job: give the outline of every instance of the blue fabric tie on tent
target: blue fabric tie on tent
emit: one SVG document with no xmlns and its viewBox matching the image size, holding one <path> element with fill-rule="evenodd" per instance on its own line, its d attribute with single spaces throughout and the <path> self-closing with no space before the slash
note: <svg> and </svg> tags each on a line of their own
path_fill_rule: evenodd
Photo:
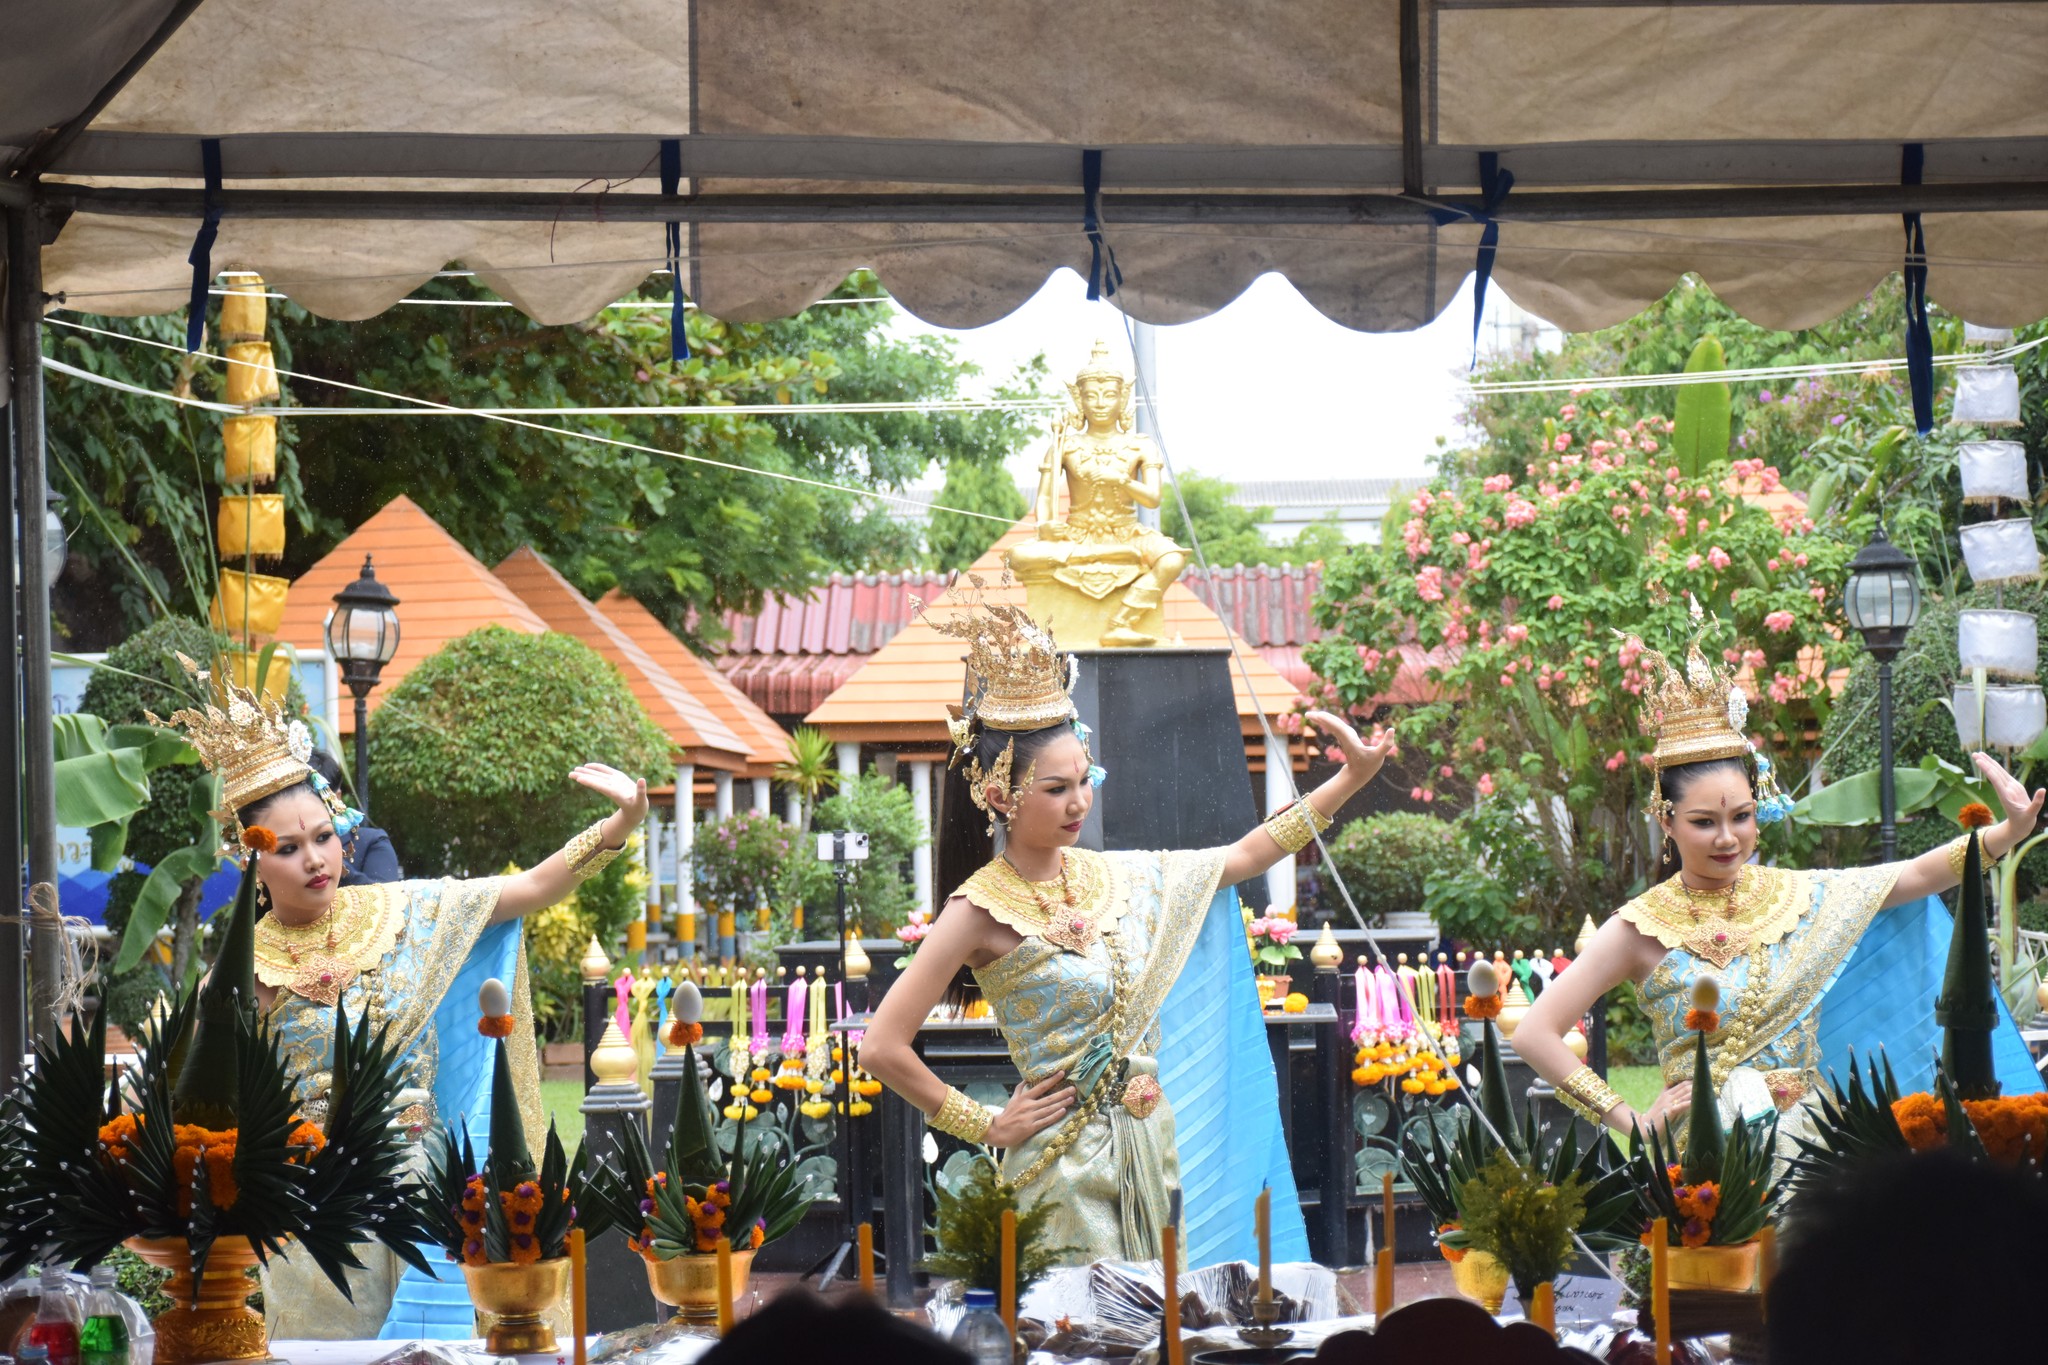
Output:
<svg viewBox="0 0 2048 1365">
<path fill-rule="evenodd" d="M 1931 1092 L 1942 1036 L 1934 1017 L 1934 1003 L 1941 989 L 1954 922 L 1942 900 L 1932 896 L 1879 912 L 1822 998 L 1818 1028 L 1822 1080 L 1832 1076 L 1846 1085 L 1852 1062 L 1861 1069 L 1881 1054 L 1889 1061 L 1903 1093 Z M 1993 1063 L 2006 1095 L 2037 1092 L 2045 1087 L 2004 1001 L 1998 1000 L 1999 1024 L 1993 1036 Z"/>
<path fill-rule="evenodd" d="M 1926 240 L 1920 212 L 1909 212 L 1902 215 L 1906 239 L 1903 273 L 1907 317 L 1905 342 L 1909 384 L 1917 434 L 1928 436 L 1933 426 L 1933 353 L 1927 301 L 1928 270 Z M 1902 184 L 1921 185 L 1924 171 L 1924 145 L 1908 142 L 1902 149 Z"/>
<path fill-rule="evenodd" d="M 1483 201 L 1477 206 L 1461 200 L 1446 208 L 1432 209 L 1429 214 L 1439 227 L 1466 220 L 1481 224 L 1483 229 L 1475 261 L 1475 296 L 1473 322 L 1472 366 L 1476 368 L 1478 340 L 1491 274 L 1494 266 L 1499 238 L 1499 225 L 1495 215 L 1514 184 L 1513 172 L 1500 167 L 1498 152 L 1480 152 L 1480 182 Z"/>
<path fill-rule="evenodd" d="M 685 322 L 685 299 L 682 269 L 681 226 L 680 221 L 670 221 L 664 225 L 667 267 L 671 275 L 672 293 L 671 320 L 671 361 L 680 362 L 690 358 Z M 681 178 L 681 139 L 662 139 L 660 147 L 660 172 L 661 192 L 665 197 L 678 194 Z"/>
<path fill-rule="evenodd" d="M 202 139 L 201 148 L 205 183 L 203 220 L 188 257 L 193 273 L 188 308 L 188 318 L 185 349 L 187 353 L 197 353 L 202 343 L 207 311 L 208 290 L 212 280 L 211 252 L 216 240 L 221 213 L 218 197 L 222 188 L 221 141 L 217 138 Z"/>
<path fill-rule="evenodd" d="M 1100 206 L 1103 152 L 1099 149 L 1088 149 L 1083 152 L 1084 228 L 1091 245 L 1091 260 L 1086 298 L 1091 302 L 1115 295 L 1123 279 L 1111 248 L 1107 244 L 1100 229 Z"/>
<path fill-rule="evenodd" d="M 1235 888 L 1225 887 L 1213 897 L 1198 938 L 1158 1017 L 1161 1034 L 1160 1081 L 1173 1110 L 1183 1196 L 1186 1268 L 1198 1268 L 1224 1261 L 1256 1261 L 1257 1251 L 1251 1206 L 1262 1188 L 1272 1188 L 1271 1247 L 1275 1261 L 1310 1260 L 1308 1239 L 1276 1102 L 1277 1084 Z"/>
<path fill-rule="evenodd" d="M 441 1124 L 453 1131 L 461 1124 L 481 1162 L 489 1147 L 494 1041 L 482 1036 L 476 1027 L 478 990 L 489 977 L 512 983 L 516 978 L 522 922 L 513 920 L 487 928 L 470 952 L 433 1016 L 440 1056 L 433 1094 Z M 468 1340 L 475 1336 L 475 1313 L 464 1276 L 440 1246 L 420 1245 L 428 1264 L 446 1269 L 433 1279 L 410 1266 L 405 1267 L 378 1339 Z"/>
</svg>

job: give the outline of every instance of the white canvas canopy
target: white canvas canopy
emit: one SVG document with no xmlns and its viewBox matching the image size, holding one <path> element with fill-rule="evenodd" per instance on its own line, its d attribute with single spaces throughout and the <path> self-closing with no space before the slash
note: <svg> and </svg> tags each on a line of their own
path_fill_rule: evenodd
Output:
<svg viewBox="0 0 2048 1365">
<path fill-rule="evenodd" d="M 689 292 L 711 314 L 753 320 L 800 310 L 859 265 L 873 265 L 907 309 L 944 326 L 984 324 L 1019 305 L 1060 265 L 1087 271 L 1082 151 L 1102 150 L 1101 228 L 1124 279 L 1118 301 L 1139 319 L 1175 323 L 1221 308 L 1259 274 L 1277 270 L 1334 320 L 1373 331 L 1416 327 L 1442 310 L 1474 263 L 1480 224 L 1432 221 L 1429 209 L 1480 203 L 1480 154 L 1495 152 L 1514 184 L 1500 203 L 1496 287 L 1570 330 L 1608 325 L 1640 311 L 1691 269 L 1752 320 L 1786 328 L 1817 323 L 1853 303 L 1902 260 L 1901 209 L 1923 209 L 1934 300 L 1982 325 L 2017 325 L 2048 313 L 2048 4 L 1839 0 L 1119 0 L 1081 5 L 1033 0 L 476 0 L 13 0 L 0 65 L 0 193 L 70 213 L 45 256 L 45 289 L 98 312 L 134 313 L 183 307 L 203 191 L 201 139 L 220 138 L 224 179 L 215 268 L 252 268 L 318 313 L 355 319 L 379 312 L 438 269 L 460 264 L 542 321 L 583 319 L 663 264 L 662 220 L 684 220 Z M 680 138 L 683 197 L 658 195 L 663 138 Z M 1924 186 L 1900 186 L 1907 143 L 1924 147 Z"/>
</svg>

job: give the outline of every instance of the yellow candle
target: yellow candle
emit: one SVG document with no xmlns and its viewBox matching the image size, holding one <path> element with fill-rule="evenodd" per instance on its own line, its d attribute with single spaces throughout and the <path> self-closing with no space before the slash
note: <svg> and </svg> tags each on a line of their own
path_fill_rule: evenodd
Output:
<svg viewBox="0 0 2048 1365">
<path fill-rule="evenodd" d="M 1000 1226 L 1000 1262 L 998 1291 L 1001 1317 L 1010 1336 L 1014 1339 L 1016 1332 L 1016 1249 L 1017 1215 L 1014 1209 L 1006 1208 L 1001 1211 Z"/>
<path fill-rule="evenodd" d="M 1760 1291 L 1767 1291 L 1776 1271 L 1775 1238 L 1775 1227 L 1767 1224 L 1759 1230 L 1758 1285 Z"/>
<path fill-rule="evenodd" d="M 1555 1291 L 1553 1282 L 1545 1281 L 1536 1286 L 1527 1314 L 1529 1321 L 1554 1335 L 1556 1330 Z"/>
<path fill-rule="evenodd" d="M 1271 1188 L 1263 1188 L 1255 1201 L 1255 1228 L 1258 1251 L 1258 1280 L 1257 1293 L 1259 1304 L 1271 1304 L 1273 1296 L 1271 1277 L 1270 1225 Z"/>
<path fill-rule="evenodd" d="M 574 1335 L 573 1352 L 574 1365 L 586 1365 L 587 1307 L 587 1275 L 585 1233 L 583 1228 L 572 1228 L 569 1234 L 569 1248 L 572 1276 L 572 1330 Z"/>
<path fill-rule="evenodd" d="M 1394 1266 L 1395 1211 L 1392 1174 L 1389 1170 L 1382 1175 L 1382 1200 L 1383 1232 L 1375 1263 L 1375 1315 L 1382 1318 L 1394 1308 Z"/>
<path fill-rule="evenodd" d="M 1653 1221 L 1650 1232 L 1652 1285 L 1652 1310 L 1655 1321 L 1655 1365 L 1671 1365 L 1671 1348 L 1668 1225 L 1666 1218 L 1659 1218 Z"/>
<path fill-rule="evenodd" d="M 1162 1261 L 1164 1285 L 1163 1333 L 1165 1344 L 1165 1365 L 1183 1365 L 1183 1351 L 1180 1333 L 1179 1310 L 1177 1229 L 1170 1225 L 1161 1230 Z"/>
<path fill-rule="evenodd" d="M 858 1225 L 857 1234 L 859 1281 L 862 1292 L 870 1295 L 874 1294 L 873 1233 L 872 1223 L 863 1222 Z"/>
<path fill-rule="evenodd" d="M 716 1244 L 717 1331 L 721 1337 L 729 1333 L 733 1325 L 733 1281 L 730 1239 L 720 1235 Z"/>
</svg>

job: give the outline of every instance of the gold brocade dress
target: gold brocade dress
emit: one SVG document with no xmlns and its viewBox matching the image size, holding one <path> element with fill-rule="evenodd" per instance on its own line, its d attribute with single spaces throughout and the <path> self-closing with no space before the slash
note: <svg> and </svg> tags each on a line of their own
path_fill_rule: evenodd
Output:
<svg viewBox="0 0 2048 1365">
<path fill-rule="evenodd" d="M 1074 904 L 1065 904 L 1055 884 L 1027 883 L 998 859 L 957 891 L 1024 936 L 1024 943 L 974 974 L 1017 1068 L 1028 1082 L 1064 1071 L 1080 1097 L 1068 1118 L 1005 1153 L 1003 1178 L 1022 1186 L 1024 1199 L 1052 1207 L 1047 1239 L 1073 1263 L 1157 1258 L 1160 1229 L 1168 1222 L 1181 1181 L 1173 1111 L 1158 1083 L 1159 1011 L 1195 944 L 1221 875 L 1224 851 L 1100 853 L 1074 847 L 1065 854 Z"/>
<path fill-rule="evenodd" d="M 351 1027 L 367 1014 L 372 1032 L 388 1027 L 388 1044 L 407 1069 L 400 1122 L 418 1139 L 438 1120 L 462 1117 L 437 1113 L 435 1098 L 444 1046 L 434 1016 L 492 921 L 503 879 L 471 880 L 419 880 L 342 888 L 328 915 L 311 925 L 288 928 L 265 916 L 257 925 L 256 970 L 259 981 L 278 990 L 268 1017 L 309 1119 L 324 1123 L 330 1086 L 331 1044 L 337 998 L 346 1007 Z M 309 1257 L 274 1259 L 264 1273 L 266 1323 L 272 1339 L 360 1339 L 377 1337 L 391 1305 L 403 1264 L 382 1245 L 354 1247 L 365 1269 L 349 1272 L 352 1300 L 343 1298 Z M 505 1041 L 529 1137 L 544 1129 L 525 955 L 516 943 L 518 924 L 502 928 L 515 938 L 514 1012 L 519 1024 Z"/>
</svg>

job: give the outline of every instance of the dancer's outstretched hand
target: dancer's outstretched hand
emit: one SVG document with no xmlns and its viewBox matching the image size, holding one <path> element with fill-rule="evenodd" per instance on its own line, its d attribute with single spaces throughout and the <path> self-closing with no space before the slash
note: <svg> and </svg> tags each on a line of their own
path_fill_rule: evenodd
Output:
<svg viewBox="0 0 2048 1365">
<path fill-rule="evenodd" d="M 1375 776 L 1394 747 L 1394 735 L 1390 728 L 1370 742 L 1363 740 L 1349 723 L 1332 712 L 1312 709 L 1304 718 L 1313 728 L 1328 738 L 1341 751 L 1346 770 L 1361 786 Z"/>
<path fill-rule="evenodd" d="M 570 775 L 575 782 L 604 796 L 615 804 L 626 818 L 628 831 L 642 822 L 648 813 L 649 805 L 645 780 L 632 777 L 602 763 L 586 763 L 574 769 Z"/>
<path fill-rule="evenodd" d="M 1019 1145 L 1030 1137 L 1062 1120 L 1072 1108 L 1077 1099 L 1075 1090 L 1066 1083 L 1065 1072 L 1053 1074 L 1034 1084 L 1020 1082 L 1008 1104 L 991 1121 L 984 1138 L 986 1145 L 1006 1149 Z"/>
<path fill-rule="evenodd" d="M 2011 842 L 2015 844 L 2029 836 L 2037 825 L 2048 789 L 2036 791 L 2030 798 L 2024 786 L 1987 753 L 1977 752 L 1973 757 L 1980 774 L 1991 787 L 2003 808 Z"/>
</svg>

